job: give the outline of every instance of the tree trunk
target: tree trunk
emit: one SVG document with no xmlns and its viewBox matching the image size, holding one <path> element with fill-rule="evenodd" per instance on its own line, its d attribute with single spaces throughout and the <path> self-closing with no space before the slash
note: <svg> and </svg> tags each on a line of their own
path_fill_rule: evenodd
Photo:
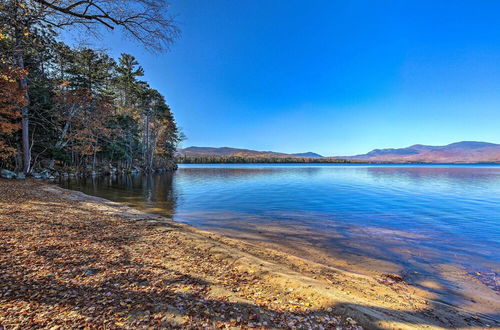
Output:
<svg viewBox="0 0 500 330">
<path fill-rule="evenodd" d="M 97 146 L 98 145 L 94 146 L 93 155 L 92 166 L 92 170 L 95 171 L 96 169 L 96 161 L 97 163 L 96 154 Z"/>
<path fill-rule="evenodd" d="M 30 172 L 31 156 L 30 142 L 29 135 L 29 118 L 28 107 L 29 101 L 27 76 L 23 76 L 20 80 L 20 87 L 26 90 L 25 97 L 27 105 L 21 108 L 22 121 L 21 119 L 22 133 L 22 139 L 23 161 L 23 171 L 26 175 Z M 22 38 L 20 32 L 16 32 L 16 42 L 15 57 L 18 67 L 23 70 L 25 69 L 24 62 L 24 48 L 22 44 Z"/>
<path fill-rule="evenodd" d="M 149 112 L 146 112 L 145 131 L 145 139 L 146 137 L 145 145 L 144 162 L 146 169 L 146 171 L 149 171 L 149 142 L 150 144 L 149 137 Z"/>
</svg>

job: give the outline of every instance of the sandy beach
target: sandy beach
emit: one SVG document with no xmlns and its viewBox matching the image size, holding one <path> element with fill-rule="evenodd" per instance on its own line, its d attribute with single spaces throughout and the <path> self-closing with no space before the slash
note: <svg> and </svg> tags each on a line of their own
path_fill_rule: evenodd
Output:
<svg viewBox="0 0 500 330">
<path fill-rule="evenodd" d="M 49 328 L 145 328 L 149 327 L 210 328 L 318 328 L 375 329 L 494 328 L 500 325 L 493 320 L 482 315 L 434 301 L 432 293 L 413 287 L 396 275 L 387 274 L 378 276 L 361 275 L 320 264 L 260 245 L 233 239 L 180 224 L 159 216 L 142 212 L 123 205 L 37 181 L 0 180 L 0 329 L 36 327 Z"/>
</svg>

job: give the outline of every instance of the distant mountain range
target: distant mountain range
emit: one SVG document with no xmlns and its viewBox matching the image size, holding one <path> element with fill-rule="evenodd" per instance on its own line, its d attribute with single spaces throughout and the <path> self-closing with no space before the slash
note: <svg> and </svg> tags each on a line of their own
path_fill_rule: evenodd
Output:
<svg viewBox="0 0 500 330">
<path fill-rule="evenodd" d="M 307 152 L 303 153 L 295 153 L 290 155 L 301 157 L 319 158 L 323 158 L 325 157 L 321 155 L 313 152 Z"/>
<path fill-rule="evenodd" d="M 366 154 L 352 156 L 340 157 L 340 158 L 361 160 L 370 161 L 397 162 L 432 162 L 436 163 L 451 162 L 496 162 L 500 161 L 500 144 L 470 141 L 463 141 L 443 146 L 431 146 L 418 144 L 406 148 L 390 149 L 376 149 L 371 151 Z"/>
<path fill-rule="evenodd" d="M 321 155 L 311 152 L 292 154 L 283 153 L 268 151 L 258 151 L 246 149 L 242 149 L 226 147 L 215 148 L 213 147 L 199 147 L 194 146 L 178 150 L 178 154 L 187 157 L 228 157 L 232 156 L 237 157 L 264 158 L 301 158 L 305 157 L 318 158 L 322 157 Z"/>
<path fill-rule="evenodd" d="M 190 147 L 178 150 L 178 155 L 188 157 L 228 157 L 233 156 L 249 158 L 337 158 L 364 161 L 377 162 L 423 162 L 442 163 L 467 162 L 471 163 L 476 162 L 500 162 L 500 144 L 470 141 L 463 141 L 443 146 L 431 146 L 418 144 L 405 148 L 376 149 L 364 154 L 352 156 L 345 156 L 323 157 L 322 155 L 312 152 L 297 153 L 291 154 L 268 151 L 257 151 L 253 150 L 224 147 L 219 148 L 205 147 Z"/>
</svg>

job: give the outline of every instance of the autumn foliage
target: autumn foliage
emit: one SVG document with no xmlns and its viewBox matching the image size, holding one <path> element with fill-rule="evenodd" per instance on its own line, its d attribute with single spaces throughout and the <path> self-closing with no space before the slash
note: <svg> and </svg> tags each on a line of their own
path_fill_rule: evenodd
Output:
<svg viewBox="0 0 500 330">
<path fill-rule="evenodd" d="M 150 172 L 161 166 L 175 168 L 173 153 L 180 138 L 169 107 L 161 94 L 140 78 L 145 72 L 131 54 L 123 54 L 117 59 L 100 50 L 84 47 L 73 48 L 60 41 L 60 33 L 71 26 L 93 35 L 100 35 L 100 29 L 118 29 L 150 50 L 166 50 L 179 33 L 168 13 L 168 3 L 164 1 L 120 1 L 120 5 L 108 0 L 86 1 L 20 1 L 0 1 L 0 168 L 6 168 L 27 174 L 47 170 L 45 164 L 51 164 L 49 169 L 84 172 L 110 168 L 128 170 L 140 168 Z M 158 124 L 169 119 L 168 127 L 171 131 L 166 134 L 159 134 L 156 130 L 164 130 L 167 126 Z M 170 141 L 160 141 L 160 136 L 169 137 Z"/>
<path fill-rule="evenodd" d="M 33 155 L 30 165 L 36 170 L 43 168 L 41 162 L 50 161 L 61 168 L 83 172 L 105 170 L 111 167 L 122 169 L 142 168 L 147 171 L 174 167 L 173 155 L 180 137 L 173 115 L 163 95 L 138 78 L 143 75 L 143 69 L 131 54 L 123 54 L 117 61 L 104 52 L 86 48 L 71 48 L 61 43 L 55 43 L 48 49 L 40 49 L 27 65 L 28 71 L 6 67 L 2 67 L 0 99 L 0 148 L 2 167 L 20 171 L 21 139 L 21 108 L 27 105 L 29 110 L 29 140 L 30 150 Z M 29 88 L 23 89 L 20 83 L 23 77 L 28 77 Z M 6 63 L 15 62 L 7 57 Z"/>
<path fill-rule="evenodd" d="M 61 110 L 59 119 L 61 127 L 69 126 L 71 129 L 66 130 L 61 137 L 65 141 L 65 145 L 71 146 L 74 151 L 83 156 L 95 156 L 102 148 L 102 140 L 110 136 L 115 129 L 108 127 L 108 122 L 111 118 L 114 110 L 111 103 L 98 99 L 92 95 L 90 91 L 82 89 L 76 90 L 68 90 L 62 91 L 56 99 L 60 110 Z"/>
<path fill-rule="evenodd" d="M 25 95 L 26 91 L 19 86 L 19 79 L 26 75 L 26 71 L 4 65 L 0 69 L 0 159 L 4 159 L 10 157 L 16 153 L 16 148 L 10 145 L 7 140 L 10 137 L 21 128 L 19 121 L 20 113 L 19 109 L 26 104 Z"/>
</svg>

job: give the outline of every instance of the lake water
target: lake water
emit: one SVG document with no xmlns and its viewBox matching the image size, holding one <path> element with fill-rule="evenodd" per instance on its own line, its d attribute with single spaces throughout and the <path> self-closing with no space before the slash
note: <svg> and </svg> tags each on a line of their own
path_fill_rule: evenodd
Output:
<svg viewBox="0 0 500 330">
<path fill-rule="evenodd" d="M 500 166 L 470 165 L 369 165 L 260 165 L 256 164 L 224 165 L 183 165 L 174 173 L 65 180 L 60 183 L 63 187 L 125 203 L 138 208 L 170 217 L 174 220 L 233 237 L 259 243 L 326 264 L 362 273 L 383 272 L 398 272 L 415 285 L 431 290 L 436 293 L 436 298 L 448 303 L 471 306 L 498 303 L 500 288 L 498 277 L 500 270 Z"/>
</svg>

